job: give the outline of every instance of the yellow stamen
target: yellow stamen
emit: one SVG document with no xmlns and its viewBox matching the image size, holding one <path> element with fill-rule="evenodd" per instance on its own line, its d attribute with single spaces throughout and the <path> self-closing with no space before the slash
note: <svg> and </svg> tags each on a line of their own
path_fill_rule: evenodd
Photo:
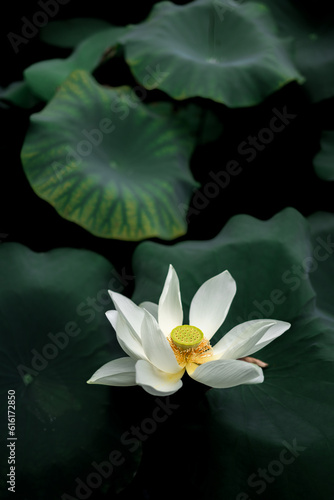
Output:
<svg viewBox="0 0 334 500">
<path fill-rule="evenodd" d="M 195 347 L 186 348 L 181 348 L 176 345 L 171 337 L 168 337 L 167 340 L 168 340 L 173 351 L 177 361 L 179 365 L 183 368 L 189 363 L 195 363 L 199 365 L 204 363 L 213 355 L 212 348 L 209 341 L 205 338 Z"/>
</svg>

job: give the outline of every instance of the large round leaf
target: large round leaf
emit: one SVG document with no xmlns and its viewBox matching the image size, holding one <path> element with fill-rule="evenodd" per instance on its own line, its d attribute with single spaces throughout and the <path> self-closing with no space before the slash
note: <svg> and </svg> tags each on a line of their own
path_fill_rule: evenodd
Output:
<svg viewBox="0 0 334 500">
<path fill-rule="evenodd" d="M 270 94 L 292 80 L 304 81 L 291 62 L 287 50 L 287 42 L 277 38 L 274 22 L 265 6 L 256 3 L 240 4 L 226 0 L 217 1 L 197 0 L 182 7 L 169 2 L 161 2 L 156 5 L 147 21 L 135 27 L 121 40 L 125 44 L 126 60 L 135 76 L 146 88 L 160 88 L 177 100 L 195 96 L 205 97 L 232 107 L 252 106 L 259 103 Z"/>
<path fill-rule="evenodd" d="M 110 333 L 110 326 L 104 314 L 109 304 L 107 289 L 113 287 L 117 275 L 112 265 L 99 255 L 86 250 L 58 249 L 45 253 L 35 253 L 18 243 L 2 243 L 0 247 L 0 319 L 1 327 L 0 378 L 2 436 L 1 451 L 1 490 L 7 493 L 9 466 L 7 461 L 10 451 L 6 444 L 15 444 L 15 459 L 16 493 L 19 498 L 58 500 L 65 492 L 72 498 L 81 498 L 76 489 L 83 495 L 85 488 L 80 481 L 87 485 L 87 477 L 92 473 L 97 473 L 101 480 L 95 475 L 92 480 L 92 491 L 110 495 L 131 480 L 136 469 L 138 454 L 130 452 L 119 440 L 124 428 L 119 420 L 115 394 L 110 388 L 89 386 L 86 382 L 94 371 L 107 361 L 123 354 L 115 339 Z M 7 392 L 11 395 L 15 390 L 15 409 L 11 408 L 10 418 L 15 418 L 15 430 L 7 426 Z M 95 467 L 103 461 L 110 464 L 110 475 L 106 464 L 104 479 Z M 119 464 L 112 467 L 110 453 L 118 449 Z"/>
<path fill-rule="evenodd" d="M 320 178 L 324 180 L 333 181 L 334 179 L 334 130 L 327 130 L 322 132 L 320 146 L 321 148 L 314 158 L 314 165 L 315 171 Z"/>
<path fill-rule="evenodd" d="M 62 216 L 82 226 L 97 236 L 127 240 L 138 240 L 155 236 L 165 239 L 175 238 L 185 233 L 187 228 L 183 212 L 178 208 L 188 203 L 193 189 L 197 184 L 190 173 L 188 162 L 195 144 L 194 125 L 174 115 L 171 105 L 166 103 L 161 113 L 161 106 L 145 106 L 134 91 L 127 88 L 112 89 L 101 86 L 85 72 L 78 71 L 73 73 L 59 90 L 51 102 L 39 113 L 32 115 L 31 122 L 22 151 L 22 159 L 25 172 L 33 188 L 39 196 L 50 202 Z"/>
<path fill-rule="evenodd" d="M 72 72 L 78 69 L 85 70 L 89 72 L 93 71 L 98 65 L 102 63 L 107 52 L 116 45 L 121 35 L 125 33 L 127 28 L 117 27 L 111 27 L 93 34 L 81 42 L 67 59 L 55 59 L 38 62 L 28 67 L 24 72 L 24 77 L 30 88 L 33 93 L 48 102 L 53 96 L 60 85 Z"/>
<path fill-rule="evenodd" d="M 193 477 L 195 473 L 201 477 L 193 490 L 188 484 L 188 495 L 197 494 L 209 499 L 222 498 L 241 500 L 250 500 L 261 494 L 266 499 L 329 498 L 333 489 L 331 473 L 334 463 L 334 433 L 332 424 L 334 416 L 334 330 L 332 297 L 333 293 L 334 216 L 319 214 L 312 220 L 312 237 L 308 222 L 295 210 L 287 209 L 268 221 L 261 221 L 242 215 L 233 217 L 213 240 L 184 242 L 168 247 L 148 242 L 140 244 L 134 255 L 134 271 L 137 277 L 137 284 L 133 299 L 137 302 L 152 300 L 157 302 L 169 264 L 173 264 L 180 278 L 181 292 L 187 317 L 190 300 L 202 282 L 228 268 L 237 283 L 237 293 L 226 321 L 214 337 L 214 342 L 236 324 L 251 319 L 267 317 L 289 321 L 292 326 L 287 332 L 254 355 L 269 363 L 263 384 L 247 385 L 224 390 L 208 390 L 206 401 L 208 406 L 202 415 L 202 428 L 196 433 L 196 399 L 193 408 L 194 418 L 183 423 L 182 432 L 183 440 L 198 449 L 204 439 L 206 446 L 202 456 L 185 460 L 183 455 L 173 454 L 173 470 L 182 470 L 182 477 Z M 170 445 L 171 449 L 181 441 L 179 435 Z M 186 490 L 181 481 L 173 486 Z M 158 463 L 163 470 L 165 464 Z"/>
</svg>

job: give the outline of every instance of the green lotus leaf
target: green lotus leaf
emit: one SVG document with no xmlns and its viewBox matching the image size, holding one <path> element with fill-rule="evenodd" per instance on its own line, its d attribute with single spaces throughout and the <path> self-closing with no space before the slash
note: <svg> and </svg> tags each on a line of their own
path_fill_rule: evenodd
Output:
<svg viewBox="0 0 334 500">
<path fill-rule="evenodd" d="M 263 498 L 273 500 L 303 498 L 329 498 L 334 484 L 330 478 L 334 463 L 334 435 L 332 423 L 334 416 L 334 319 L 333 315 L 334 251 L 334 214 L 318 214 L 309 221 L 293 209 L 286 209 L 269 220 L 263 221 L 244 215 L 234 216 L 216 237 L 208 241 L 186 241 L 167 247 L 151 242 L 140 243 L 134 254 L 133 268 L 137 278 L 133 300 L 137 303 L 147 299 L 157 303 L 170 262 L 179 275 L 183 303 L 187 316 L 191 299 L 198 288 L 205 280 L 228 268 L 237 283 L 237 292 L 226 320 L 213 339 L 214 343 L 235 325 L 247 320 L 266 317 L 290 321 L 291 329 L 254 355 L 270 364 L 262 384 L 241 386 L 224 390 L 214 389 L 209 390 L 203 403 L 193 401 L 194 418 L 183 423 L 182 433 L 196 448 L 200 447 L 202 458 L 198 467 L 191 460 L 173 459 L 173 470 L 182 470 L 182 476 L 192 478 L 200 473 L 201 481 L 195 481 L 197 494 L 206 498 L 219 498 L 250 500 L 263 493 Z M 201 412 L 202 429 L 195 433 L 197 406 Z M 203 451 L 203 439 L 207 445 Z M 164 470 L 165 463 L 158 464 Z"/>
<path fill-rule="evenodd" d="M 119 27 L 111 27 L 93 34 L 81 42 L 67 59 L 55 59 L 38 62 L 28 67 L 24 72 L 24 79 L 28 84 L 33 93 L 40 97 L 43 101 L 49 101 L 53 96 L 60 85 L 73 71 L 79 69 L 91 72 L 108 56 L 108 51 L 117 45 L 119 39 L 128 29 Z"/>
<path fill-rule="evenodd" d="M 75 18 L 71 19 L 59 20 L 50 22 L 40 30 L 40 36 L 41 40 L 51 45 L 63 48 L 74 48 L 87 38 L 110 27 L 110 23 L 101 19 L 95 18 Z"/>
<path fill-rule="evenodd" d="M 301 2 L 297 5 L 289 0 L 262 0 L 270 9 L 278 27 L 281 36 L 287 36 L 291 38 L 292 52 L 292 58 L 294 63 L 300 72 L 305 78 L 304 86 L 308 95 L 312 101 L 317 102 L 334 96 L 334 49 L 333 12 L 326 12 L 326 8 L 319 9 L 315 13 L 313 6 Z"/>
<path fill-rule="evenodd" d="M 97 236 L 126 240 L 139 240 L 155 236 L 164 239 L 172 239 L 184 234 L 187 229 L 183 207 L 188 203 L 193 190 L 197 185 L 190 172 L 188 162 L 196 140 L 186 121 L 174 115 L 171 103 L 167 105 L 170 113 L 161 112 L 161 106 L 146 106 L 141 101 L 143 94 L 138 97 L 134 91 L 128 88 L 106 88 L 96 83 L 86 72 L 78 71 L 72 74 L 45 108 L 31 117 L 31 123 L 22 150 L 22 159 L 24 170 L 32 187 L 39 196 L 52 204 L 63 217 L 80 225 Z"/>
<path fill-rule="evenodd" d="M 92 387 L 85 382 L 95 370 L 112 358 L 117 358 L 123 354 L 114 337 L 110 335 L 110 325 L 103 312 L 109 307 L 107 288 L 120 289 L 116 271 L 106 259 L 90 251 L 64 248 L 44 253 L 36 253 L 18 243 L 3 243 L 0 247 L 0 301 L 1 347 L 0 353 L 2 436 L 3 440 L 0 453 L 1 491 L 7 492 L 9 467 L 14 465 L 16 480 L 15 491 L 19 498 L 32 498 L 40 500 L 66 498 L 80 498 L 87 489 L 87 478 L 92 477 L 93 493 L 98 488 L 102 498 L 116 492 L 132 479 L 138 465 L 138 452 L 132 453 L 119 441 L 124 429 L 119 417 L 117 392 L 107 387 Z M 15 409 L 10 409 L 14 414 L 15 430 L 7 426 L 7 400 L 15 390 Z M 15 463 L 9 464 L 10 449 L 5 445 L 15 443 Z M 114 450 L 118 451 L 119 464 L 112 467 L 111 460 L 117 456 L 111 454 Z M 98 471 L 100 462 L 110 462 L 104 468 L 105 478 Z"/>
<path fill-rule="evenodd" d="M 321 139 L 320 150 L 316 155 L 314 159 L 314 166 L 316 174 L 323 180 L 332 181 L 334 180 L 334 131 L 330 130 L 322 131 Z"/>
<path fill-rule="evenodd" d="M 170 2 L 161 2 L 156 5 L 147 21 L 136 26 L 121 39 L 125 47 L 126 60 L 137 80 L 148 89 L 159 88 L 177 100 L 197 96 L 205 97 L 232 107 L 255 106 L 272 93 L 292 80 L 303 81 L 303 79 L 291 62 L 288 53 L 288 42 L 277 37 L 274 23 L 267 8 L 259 3 L 240 4 L 226 0 L 216 1 L 199 0 L 180 7 Z"/>
</svg>

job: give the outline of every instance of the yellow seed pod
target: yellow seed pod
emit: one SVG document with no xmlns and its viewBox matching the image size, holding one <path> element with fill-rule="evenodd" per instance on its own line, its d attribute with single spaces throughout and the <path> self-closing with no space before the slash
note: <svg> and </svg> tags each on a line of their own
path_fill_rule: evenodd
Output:
<svg viewBox="0 0 334 500">
<path fill-rule="evenodd" d="M 178 348 L 183 350 L 188 349 L 193 349 L 197 347 L 201 342 L 203 340 L 204 336 L 203 332 L 198 328 L 193 326 L 187 325 L 181 325 L 173 329 L 171 333 L 171 338 L 174 343 Z"/>
</svg>

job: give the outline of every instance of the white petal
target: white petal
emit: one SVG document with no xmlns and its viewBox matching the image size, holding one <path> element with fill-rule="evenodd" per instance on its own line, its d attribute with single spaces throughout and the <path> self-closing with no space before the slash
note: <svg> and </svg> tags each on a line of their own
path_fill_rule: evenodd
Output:
<svg viewBox="0 0 334 500">
<path fill-rule="evenodd" d="M 177 374 L 169 374 L 158 369 L 148 362 L 140 359 L 136 364 L 136 383 L 144 388 L 149 393 L 156 396 L 167 396 L 173 394 L 183 386 L 181 378 L 185 370 L 181 369 Z"/>
<path fill-rule="evenodd" d="M 226 334 L 213 348 L 213 352 L 214 356 L 218 356 L 222 359 L 234 359 L 244 357 L 256 352 L 286 331 L 291 325 L 285 322 L 268 319 L 261 320 L 251 320 L 238 325 Z"/>
<path fill-rule="evenodd" d="M 170 264 L 162 293 L 160 297 L 158 309 L 158 319 L 160 328 L 167 337 L 176 326 L 182 325 L 183 317 L 183 313 L 179 283 L 178 277 L 174 268 Z"/>
<path fill-rule="evenodd" d="M 199 382 L 214 388 L 227 388 L 237 386 L 243 384 L 251 384 L 263 382 L 263 373 L 261 368 L 254 364 L 242 361 L 220 359 L 205 363 L 199 366 L 192 372 L 191 368 L 188 372 L 192 378 Z"/>
<path fill-rule="evenodd" d="M 116 328 L 117 318 L 119 313 L 115 310 L 110 310 L 105 312 L 106 316 L 109 321 L 116 332 Z"/>
<path fill-rule="evenodd" d="M 161 330 L 157 322 L 151 314 L 144 309 L 145 315 L 142 324 L 142 328 L 141 335 L 143 348 L 147 357 L 155 367 L 165 372 L 172 373 L 176 373 L 180 371 L 180 367 L 178 364 L 173 351 L 167 339 Z"/>
<path fill-rule="evenodd" d="M 86 383 L 92 384 L 96 384 L 116 386 L 131 386 L 136 385 L 135 372 L 135 361 L 128 357 L 124 357 L 109 362 L 104 365 L 96 371 L 93 375 Z"/>
<path fill-rule="evenodd" d="M 143 348 L 141 343 L 138 339 L 132 327 L 126 320 L 121 313 L 111 310 L 106 312 L 106 315 L 113 327 L 116 333 L 117 339 L 124 352 L 132 358 L 136 360 L 141 359 L 147 359 Z"/>
<path fill-rule="evenodd" d="M 114 303 L 116 310 L 122 314 L 131 325 L 139 341 L 140 339 L 140 334 L 141 324 L 144 316 L 143 309 L 138 306 L 128 298 L 118 293 L 109 290 L 109 293 Z"/>
<path fill-rule="evenodd" d="M 279 321 L 275 321 L 275 323 L 265 334 L 257 343 L 254 347 L 248 354 L 252 354 L 258 351 L 267 345 L 281 335 L 291 327 L 291 324 L 287 322 Z"/>
<path fill-rule="evenodd" d="M 190 306 L 189 319 L 189 324 L 202 330 L 206 339 L 210 340 L 219 328 L 225 319 L 236 291 L 236 283 L 228 271 L 225 271 L 220 274 L 206 281 L 198 290 L 193 298 Z"/>
<path fill-rule="evenodd" d="M 158 322 L 158 305 L 152 302 L 146 301 L 139 304 L 139 307 L 146 309 Z"/>
</svg>

